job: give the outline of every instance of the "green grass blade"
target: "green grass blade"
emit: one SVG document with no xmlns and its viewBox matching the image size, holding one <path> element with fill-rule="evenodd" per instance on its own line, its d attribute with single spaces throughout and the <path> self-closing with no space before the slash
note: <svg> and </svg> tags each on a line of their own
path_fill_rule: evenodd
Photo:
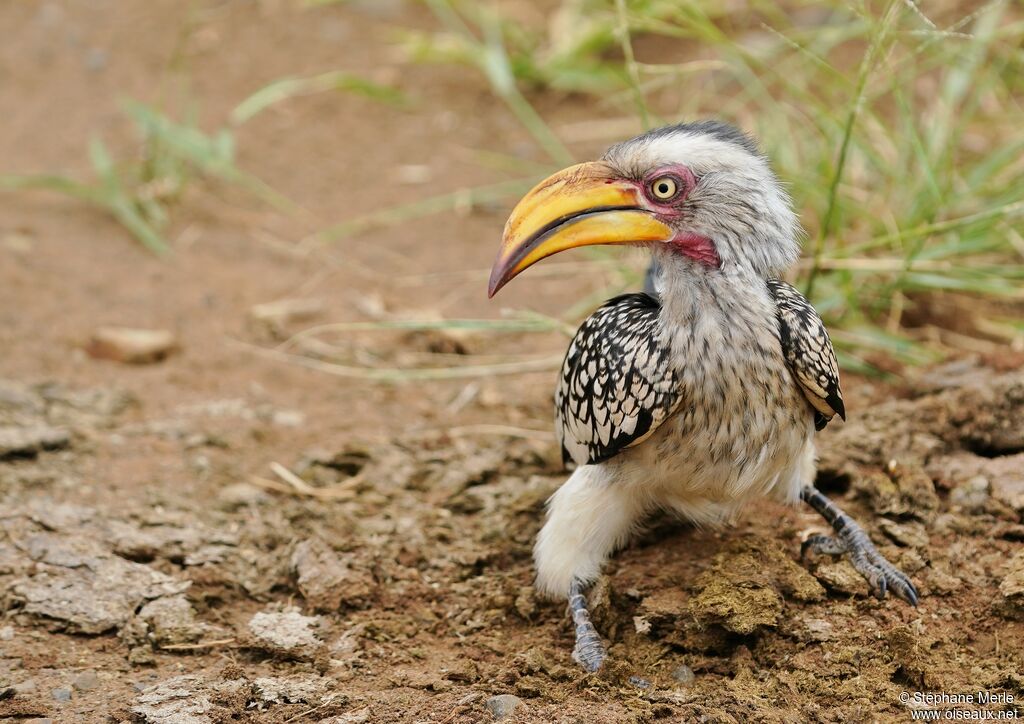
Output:
<svg viewBox="0 0 1024 724">
<path fill-rule="evenodd" d="M 235 107 L 230 114 L 231 125 L 238 126 L 250 120 L 270 107 L 295 97 L 304 96 L 331 91 L 343 91 L 353 93 L 375 101 L 398 107 L 409 105 L 407 97 L 399 90 L 344 71 L 332 71 L 306 77 L 290 77 L 273 82 L 254 92 Z"/>
</svg>

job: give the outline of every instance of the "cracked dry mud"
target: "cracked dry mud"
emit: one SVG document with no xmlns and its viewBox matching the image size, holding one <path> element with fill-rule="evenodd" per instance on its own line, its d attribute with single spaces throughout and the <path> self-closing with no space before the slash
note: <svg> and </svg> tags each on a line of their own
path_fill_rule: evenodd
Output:
<svg viewBox="0 0 1024 724">
<path fill-rule="evenodd" d="M 608 638 L 612 663 L 599 676 L 586 676 L 570 661 L 571 634 L 560 606 L 533 597 L 529 554 L 544 500 L 562 480 L 549 443 L 416 434 L 398 441 L 299 454 L 293 465 L 315 487 L 360 474 L 352 496 L 339 502 L 281 496 L 246 483 L 222 486 L 216 506 L 179 498 L 156 505 L 128 497 L 112 508 L 76 502 L 75 485 L 61 484 L 82 458 L 140 424 L 102 401 L 119 397 L 115 390 L 45 390 L 5 380 L 0 421 L 29 430 L 59 423 L 68 427 L 68 446 L 0 462 L 4 499 L 0 522 L 0 585 L 5 593 L 0 664 L 0 716 L 135 722 L 306 721 L 482 721 L 500 711 L 507 721 L 787 720 L 799 715 L 823 721 L 890 719 L 906 713 L 897 696 L 904 690 L 971 691 L 981 688 L 1024 695 L 1024 570 L 1021 469 L 1024 374 L 975 371 L 952 386 L 880 405 L 822 436 L 821 483 L 863 522 L 884 553 L 911 575 L 923 595 L 919 609 L 869 597 L 863 580 L 843 561 L 797 562 L 800 537 L 821 525 L 808 511 L 778 507 L 767 520 L 748 513 L 736 528 L 708 534 L 662 517 L 616 558 L 591 595 L 595 622 Z M 79 400 L 77 420 L 61 413 L 63 396 Z M 92 687 L 74 687 L 82 671 L 95 673 Z"/>
</svg>

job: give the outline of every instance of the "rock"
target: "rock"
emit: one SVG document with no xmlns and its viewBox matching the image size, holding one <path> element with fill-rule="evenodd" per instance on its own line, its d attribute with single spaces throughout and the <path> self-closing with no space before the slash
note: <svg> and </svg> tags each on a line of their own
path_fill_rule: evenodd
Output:
<svg viewBox="0 0 1024 724">
<path fill-rule="evenodd" d="M 45 404 L 47 420 L 53 424 L 67 425 L 73 427 L 106 426 L 116 416 L 136 402 L 136 398 L 124 389 L 101 387 L 79 390 L 68 390 L 59 385 L 45 385 L 38 390 Z"/>
<path fill-rule="evenodd" d="M 103 536 L 117 554 L 128 559 L 143 562 L 160 559 L 179 564 L 184 560 L 185 567 L 223 561 L 227 554 L 239 544 L 238 534 L 229 530 L 210 527 L 181 516 L 168 514 L 149 516 L 138 522 L 132 523 L 121 520 L 107 520 L 103 522 Z"/>
<path fill-rule="evenodd" d="M 29 555 L 37 564 L 31 577 L 18 579 L 10 587 L 11 600 L 22 604 L 22 612 L 40 618 L 59 622 L 70 633 L 98 634 L 120 628 L 130 620 L 139 606 L 150 600 L 183 592 L 191 583 L 187 581 L 180 581 L 144 565 L 127 561 L 106 551 L 97 541 L 87 538 L 75 538 L 49 532 L 41 532 L 26 539 L 23 543 Z"/>
<path fill-rule="evenodd" d="M 865 593 L 867 589 L 864 579 L 846 559 L 837 561 L 822 563 L 815 568 L 814 575 L 831 590 L 848 595 L 861 594 Z"/>
<path fill-rule="evenodd" d="M 690 686 L 695 680 L 695 675 L 692 669 L 688 666 L 684 664 L 676 667 L 672 672 L 672 679 L 683 686 Z"/>
<path fill-rule="evenodd" d="M 225 586 L 230 588 L 241 587 L 253 598 L 262 599 L 276 587 L 284 587 L 292 582 L 287 546 L 278 546 L 271 550 L 262 550 L 259 546 L 245 545 L 230 547 L 211 544 L 185 557 L 185 566 L 197 568 L 190 575 L 201 577 L 206 584 Z"/>
<path fill-rule="evenodd" d="M 0 641 L 11 641 L 14 637 L 14 630 L 12 626 L 5 626 L 0 628 Z"/>
<path fill-rule="evenodd" d="M 51 689 L 51 696 L 55 701 L 62 702 L 70 701 L 72 697 L 72 692 L 71 688 L 62 687 L 58 688 Z"/>
<path fill-rule="evenodd" d="M 517 696 L 509 694 L 503 694 L 490 697 L 486 700 L 485 705 L 496 720 L 500 720 L 509 716 L 522 704 L 522 700 Z"/>
<path fill-rule="evenodd" d="M 71 437 L 69 431 L 63 428 L 40 425 L 34 425 L 26 427 L 12 426 L 0 426 L 0 460 L 17 457 L 36 457 L 40 452 L 65 448 L 70 444 Z"/>
<path fill-rule="evenodd" d="M 21 576 L 26 575 L 31 572 L 33 566 L 32 562 L 12 545 L 8 542 L 0 541 L 0 576 Z M 4 485 L 2 479 L 0 479 L 0 486 Z M 11 629 L 11 634 L 13 637 L 13 629 Z M 10 581 L 9 577 L 5 580 Z"/>
<path fill-rule="evenodd" d="M 923 469 L 915 464 L 902 464 L 890 460 L 885 473 L 879 472 L 870 474 L 856 480 L 854 486 L 858 493 L 868 500 L 874 512 L 880 515 L 901 518 L 914 518 L 928 522 L 933 519 L 938 507 L 938 499 L 931 479 Z"/>
<path fill-rule="evenodd" d="M 1024 372 L 1017 370 L 1001 374 L 979 373 L 970 376 L 970 383 L 910 400 L 899 399 L 874 406 L 868 414 L 862 415 L 841 426 L 829 426 L 822 434 L 819 470 L 824 474 L 858 476 L 863 466 L 876 467 L 896 458 L 906 462 L 923 463 L 952 448 L 965 449 L 988 456 L 1024 453 L 1024 427 L 1020 423 L 1024 402 Z"/>
<path fill-rule="evenodd" d="M 370 719 L 371 713 L 369 706 L 362 709 L 321 720 L 320 724 L 367 724 L 372 720 Z"/>
<path fill-rule="evenodd" d="M 193 643 L 202 639 L 208 628 L 197 621 L 193 607 L 183 595 L 158 598 L 146 604 L 138 613 L 138 617 L 147 627 L 148 639 L 158 648 L 170 645 Z"/>
<path fill-rule="evenodd" d="M 932 479 L 919 464 L 901 464 L 896 461 L 890 461 L 886 467 L 886 472 L 895 485 L 898 492 L 898 501 L 892 501 L 893 510 L 879 509 L 880 513 L 887 514 L 906 515 L 927 522 L 933 520 L 939 507 L 939 501 Z"/>
<path fill-rule="evenodd" d="M 950 502 L 971 512 L 985 511 L 989 496 L 1019 513 L 1024 511 L 1024 453 L 989 458 L 962 451 L 951 455 L 936 458 L 928 466 L 929 473 L 944 487 L 951 488 Z"/>
<path fill-rule="evenodd" d="M 291 676 L 258 678 L 254 682 L 257 695 L 266 703 L 298 703 L 317 704 L 329 690 L 330 681 L 321 676 L 296 674 Z"/>
<path fill-rule="evenodd" d="M 297 545 L 291 559 L 291 564 L 297 579 L 297 585 L 304 598 L 316 611 L 328 613 L 337 611 L 343 606 L 356 606 L 366 604 L 371 598 L 376 584 L 368 573 L 352 569 L 326 542 L 319 538 L 310 538 Z"/>
<path fill-rule="evenodd" d="M 255 614 L 249 622 L 248 627 L 252 637 L 251 645 L 256 648 L 278 656 L 303 660 L 313 660 L 326 647 L 315 631 L 320 622 L 319 618 L 304 616 L 297 609 L 291 608 L 281 612 L 262 612 Z"/>
<path fill-rule="evenodd" d="M 398 182 L 407 185 L 420 185 L 429 183 L 433 177 L 432 170 L 429 166 L 420 164 L 404 164 L 397 167 L 395 171 Z"/>
<path fill-rule="evenodd" d="M 323 300 L 311 298 L 297 298 L 295 299 L 286 299 L 260 304 L 251 308 L 249 314 L 251 321 L 256 325 L 268 331 L 275 337 L 281 336 L 289 325 L 293 323 L 311 320 L 323 314 L 326 307 Z"/>
<path fill-rule="evenodd" d="M 271 415 L 271 423 L 276 426 L 290 428 L 298 428 L 302 427 L 307 419 L 305 413 L 299 410 L 274 410 Z"/>
<path fill-rule="evenodd" d="M 814 618 L 806 618 L 801 621 L 804 629 L 802 639 L 810 641 L 820 642 L 835 639 L 834 627 L 832 623 L 826 619 Z"/>
<path fill-rule="evenodd" d="M 970 384 L 980 374 L 985 374 L 985 369 L 979 365 L 979 359 L 972 356 L 917 370 L 911 371 L 909 381 L 917 393 L 937 393 L 953 388 L 963 387 Z"/>
<path fill-rule="evenodd" d="M 87 353 L 94 358 L 111 360 L 131 364 L 149 364 L 162 361 L 178 348 L 174 333 L 166 330 L 155 330 L 118 327 L 104 327 L 96 330 L 86 348 Z"/>
<path fill-rule="evenodd" d="M 157 662 L 156 657 L 151 647 L 147 644 L 134 646 L 129 650 L 127 658 L 129 663 L 134 666 L 154 666 Z"/>
<path fill-rule="evenodd" d="M 900 545 L 913 548 L 924 548 L 928 546 L 929 540 L 927 533 L 923 525 L 919 522 L 898 523 L 892 520 L 881 518 L 878 522 L 879 527 L 887 536 Z"/>
<path fill-rule="evenodd" d="M 361 647 L 360 638 L 366 635 L 366 624 L 356 624 L 344 632 L 340 637 L 330 644 L 329 649 L 330 658 L 335 661 L 343 661 L 357 659 L 361 654 Z"/>
<path fill-rule="evenodd" d="M 1004 616 L 1018 620 L 1024 620 L 1024 550 L 1017 553 L 1008 563 L 1007 572 L 999 586 L 999 592 L 1001 596 L 1001 600 L 997 602 L 997 607 Z"/>
<path fill-rule="evenodd" d="M 950 493 L 950 503 L 969 512 L 978 512 L 984 510 L 990 496 L 990 485 L 988 479 L 980 475 L 976 475 L 954 488 Z"/>
<path fill-rule="evenodd" d="M 72 687 L 78 691 L 88 691 L 96 688 L 100 683 L 98 676 L 94 671 L 84 671 L 76 676 L 72 681 Z"/>
<path fill-rule="evenodd" d="M 648 633 L 676 627 L 686 615 L 687 598 L 685 593 L 674 587 L 670 587 L 645 596 L 642 600 L 634 621 L 634 628 L 639 633 Z"/>
<path fill-rule="evenodd" d="M 91 523 L 96 518 L 96 511 L 92 508 L 62 503 L 49 497 L 40 497 L 33 500 L 17 511 L 10 512 L 13 518 L 21 518 L 23 522 L 32 521 L 36 526 L 26 527 L 24 534 L 19 536 L 23 539 L 33 535 L 33 550 L 39 550 L 37 543 L 45 539 L 34 537 L 34 531 L 38 531 L 40 527 L 49 531 L 65 534 L 72 533 L 76 535 L 81 533 L 81 528 Z M 95 539 L 77 540 L 73 535 L 64 539 L 69 546 L 86 547 L 97 554 L 107 552 Z M 30 550 L 29 555 L 37 555 Z"/>
<path fill-rule="evenodd" d="M 1009 506 L 1018 513 L 1024 513 L 1024 454 L 993 459 L 988 467 L 988 471 L 993 497 Z"/>
<path fill-rule="evenodd" d="M 29 679 L 18 684 L 15 684 L 12 688 L 16 694 L 24 696 L 35 692 L 37 687 L 35 680 Z"/>
<path fill-rule="evenodd" d="M 951 403 L 948 409 L 954 412 L 953 422 L 956 427 L 958 442 L 966 448 L 987 457 L 1010 456 L 1024 451 L 1024 425 L 1020 424 L 1024 402 L 1024 374 L 1017 372 L 994 376 L 976 375 L 973 385 L 965 387 L 960 398 Z"/>
<path fill-rule="evenodd" d="M 132 706 L 131 711 L 148 724 L 211 724 L 215 721 L 212 715 L 217 709 L 203 689 L 202 682 L 198 676 L 178 676 L 150 687 L 138 697 L 136 705 Z"/>
<path fill-rule="evenodd" d="M 32 387 L 23 383 L 4 379 L 0 379 L 0 410 L 5 413 L 18 412 L 33 416 L 42 416 L 45 412 L 45 405 Z"/>
<path fill-rule="evenodd" d="M 217 496 L 221 508 L 228 511 L 232 511 L 246 507 L 265 504 L 271 501 L 271 497 L 262 489 L 251 484 L 242 482 L 228 485 L 220 489 Z"/>
<path fill-rule="evenodd" d="M 479 680 L 479 669 L 476 663 L 472 659 L 466 658 L 456 660 L 448 669 L 445 673 L 445 678 L 451 681 L 466 683 L 473 683 Z"/>
<path fill-rule="evenodd" d="M 947 566 L 940 566 L 940 564 L 935 564 L 925 570 L 925 581 L 930 595 L 947 595 L 960 589 L 963 585 L 963 581 L 958 577 L 953 575 L 946 570 Z"/>
</svg>

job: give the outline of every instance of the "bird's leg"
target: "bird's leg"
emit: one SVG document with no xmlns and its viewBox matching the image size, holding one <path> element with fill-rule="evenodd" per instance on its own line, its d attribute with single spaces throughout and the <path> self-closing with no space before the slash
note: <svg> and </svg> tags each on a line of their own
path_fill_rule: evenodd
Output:
<svg viewBox="0 0 1024 724">
<path fill-rule="evenodd" d="M 646 497 L 630 486 L 622 485 L 603 466 L 585 465 L 576 469 L 563 486 L 558 489 L 548 502 L 547 519 L 538 536 L 534 550 L 534 557 L 537 571 L 536 588 L 540 594 L 558 598 L 567 598 L 576 634 L 574 657 L 589 672 L 600 668 L 605 658 L 604 646 L 591 621 L 584 594 L 586 587 L 598 578 L 602 566 L 612 552 L 626 541 L 630 533 L 649 507 Z"/>
<path fill-rule="evenodd" d="M 587 672 L 594 672 L 600 669 L 606 657 L 606 650 L 603 642 L 591 621 L 584 592 L 584 584 L 578 580 L 574 580 L 571 585 L 568 601 L 568 605 L 575 629 L 575 644 L 573 652 L 573 659 L 579 663 Z"/>
<path fill-rule="evenodd" d="M 918 600 L 918 593 L 909 578 L 880 554 L 863 529 L 849 516 L 813 486 L 804 486 L 801 491 L 801 498 L 823 517 L 834 530 L 836 536 L 814 535 L 805 540 L 801 547 L 801 559 L 809 550 L 817 554 L 838 555 L 847 555 L 854 568 L 867 580 L 873 593 L 880 599 L 884 598 L 888 590 L 916 607 Z"/>
</svg>

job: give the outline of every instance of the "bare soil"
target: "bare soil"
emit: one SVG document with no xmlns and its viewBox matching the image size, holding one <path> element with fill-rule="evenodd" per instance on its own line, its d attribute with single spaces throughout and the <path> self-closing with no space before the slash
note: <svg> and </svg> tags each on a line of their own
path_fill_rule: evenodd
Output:
<svg viewBox="0 0 1024 724">
<path fill-rule="evenodd" d="M 569 658 L 573 636 L 561 606 L 533 596 L 530 551 L 545 499 L 564 479 L 549 430 L 553 372 L 388 386 L 327 376 L 252 351 L 315 322 L 414 316 L 498 316 L 504 306 L 557 314 L 606 283 L 598 270 L 538 274 L 485 303 L 484 284 L 506 208 L 498 205 L 366 233 L 310 255 L 294 253 L 294 244 L 316 228 L 367 211 L 499 179 L 474 152 L 498 149 L 536 162 L 541 155 L 470 70 L 407 65 L 389 46 L 394 25 L 430 27 L 423 9 L 404 1 L 349 2 L 314 10 L 289 2 L 46 2 L 1 4 L 0 151 L 4 172 L 88 173 L 85 148 L 97 134 L 126 154 L 135 140 L 117 105 L 125 97 L 177 107 L 186 88 L 205 126 L 216 127 L 247 94 L 280 77 L 341 68 L 400 85 L 414 103 L 397 110 L 351 94 L 319 94 L 275 107 L 238 130 L 239 163 L 306 207 L 300 218 L 269 212 L 236 190 L 203 183 L 191 186 L 173 217 L 174 256 L 155 259 L 103 214 L 66 199 L 31 193 L 0 197 L 0 719 L 99 722 L 490 722 L 494 695 L 519 697 L 509 722 L 790 721 L 909 721 L 901 691 L 1024 693 L 1024 374 L 1004 362 L 998 372 L 964 361 L 910 376 L 899 388 L 848 379 L 850 421 L 822 433 L 820 486 L 863 523 L 887 556 L 911 575 L 923 595 L 919 608 L 868 597 L 865 585 L 844 561 L 799 562 L 800 540 L 823 525 L 810 511 L 764 504 L 724 531 L 703 531 L 661 518 L 615 559 L 592 596 L 596 622 L 611 644 L 611 664 L 599 675 L 584 675 Z M 564 337 L 366 333 L 346 340 L 369 358 L 398 360 L 456 353 L 561 353 Z M 155 365 L 124 365 L 84 353 L 95 329 L 111 325 L 172 330 L 181 350 Z M 606 111 L 574 98 L 541 98 L 541 105 L 584 158 L 600 150 L 585 130 Z M 254 305 L 295 298 L 321 300 L 320 317 L 269 328 L 251 317 Z M 309 488 L 297 492 L 270 468 L 274 462 L 298 474 Z M 537 19 L 545 4 L 519 3 L 516 10 Z"/>
</svg>

